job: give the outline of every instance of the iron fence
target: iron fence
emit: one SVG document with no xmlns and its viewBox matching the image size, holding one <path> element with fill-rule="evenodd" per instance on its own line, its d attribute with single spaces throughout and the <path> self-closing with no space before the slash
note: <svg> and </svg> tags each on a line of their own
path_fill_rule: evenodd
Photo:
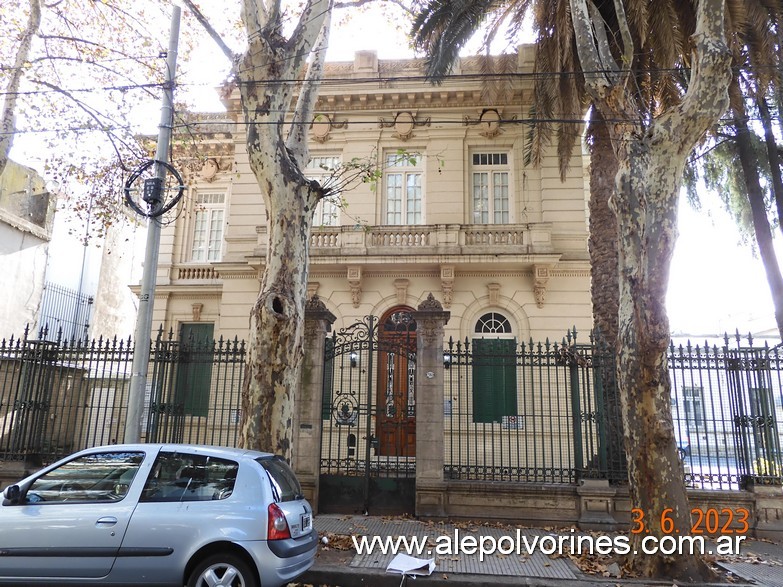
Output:
<svg viewBox="0 0 783 587">
<path fill-rule="evenodd" d="M 623 484 L 627 478 L 622 447 L 619 400 L 612 374 L 615 368 L 614 354 L 597 341 L 577 345 L 575 330 L 560 343 L 518 344 L 513 340 L 450 340 L 445 350 L 445 466 L 448 479 L 553 483 L 574 483 L 583 478 L 600 478 Z M 752 338 L 744 348 L 738 335 L 735 348 L 727 336 L 720 344 L 670 344 L 668 355 L 671 383 L 672 422 L 687 486 L 705 489 L 739 489 L 750 483 L 782 483 L 781 426 L 783 419 L 783 367 L 780 347 L 753 347 Z"/>
<path fill-rule="evenodd" d="M 63 338 L 61 331 L 54 340 L 47 340 L 44 330 L 33 340 L 27 330 L 22 338 L 3 339 L 0 343 L 0 458 L 8 460 L 28 460 L 33 465 L 49 462 L 80 449 L 121 441 L 124 437 L 133 350 L 132 340 L 100 339 L 89 341 Z M 165 335 L 161 328 L 151 344 L 151 358 L 148 375 L 142 438 L 149 441 L 201 443 L 236 446 L 239 418 L 240 393 L 245 354 L 244 341 L 196 340 L 174 341 L 172 331 Z"/>
<path fill-rule="evenodd" d="M 58 337 L 62 340 L 86 340 L 92 316 L 94 297 L 53 283 L 45 283 L 43 290 L 39 323 L 39 331 L 45 337 L 55 341 Z"/>
<path fill-rule="evenodd" d="M 587 476 L 625 483 L 619 407 L 613 379 L 614 355 L 594 340 L 579 344 L 573 331 L 561 343 L 518 343 L 512 339 L 449 341 L 444 353 L 445 475 L 451 479 L 572 484 Z M 783 350 L 737 337 L 697 345 L 672 343 L 669 349 L 672 420 L 687 485 L 705 489 L 738 489 L 754 483 L 783 483 L 781 424 L 783 420 Z M 0 340 L 0 458 L 47 462 L 81 448 L 120 441 L 124 436 L 133 349 L 131 340 L 105 339 L 82 341 L 59 337 L 47 341 L 45 332 L 32 339 L 27 331 L 23 337 Z M 152 341 L 142 438 L 151 441 L 202 443 L 232 446 L 237 445 L 245 351 L 243 340 L 179 339 L 161 329 Z M 350 345 L 341 356 L 341 379 L 325 379 L 323 419 L 337 415 L 347 423 L 334 429 L 346 431 L 354 416 L 337 391 L 353 389 L 349 375 L 367 369 L 366 349 L 360 346 L 353 358 Z M 368 452 L 362 442 L 375 442 L 373 435 L 347 434 L 330 437 L 349 458 Z M 412 451 L 389 456 L 373 444 L 374 460 L 414 463 Z M 335 369 L 337 353 L 332 343 L 327 363 Z M 410 446 L 411 429 L 400 446 Z M 381 406 L 377 389 L 370 397 Z M 367 376 L 374 387 L 382 380 Z"/>
</svg>

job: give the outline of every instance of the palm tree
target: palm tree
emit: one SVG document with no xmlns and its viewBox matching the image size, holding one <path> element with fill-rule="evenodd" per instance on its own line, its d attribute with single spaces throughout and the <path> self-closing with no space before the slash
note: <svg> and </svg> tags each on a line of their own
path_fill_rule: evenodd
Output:
<svg viewBox="0 0 783 587">
<path fill-rule="evenodd" d="M 781 5 L 774 4 L 749 4 L 745 24 L 739 32 L 734 58 L 734 76 L 731 87 L 731 112 L 726 123 L 715 129 L 704 145 L 703 154 L 688 175 L 688 189 L 693 200 L 698 200 L 697 179 L 703 179 L 707 187 L 719 193 L 726 207 L 733 216 L 742 234 L 754 238 L 765 271 L 772 296 L 778 333 L 783 340 L 783 276 L 773 245 L 773 233 L 768 210 L 775 216 L 779 227 L 783 232 L 783 178 L 779 153 L 767 96 L 780 97 L 782 93 L 780 46 Z M 749 121 L 752 116 L 760 121 L 763 138 L 757 135 Z M 779 98 L 775 105 L 779 116 L 781 105 Z"/>
<path fill-rule="evenodd" d="M 587 96 L 604 121 L 605 135 L 598 134 L 599 118 L 593 118 L 593 153 L 600 154 L 611 144 L 617 168 L 612 192 L 605 178 L 595 177 L 595 187 L 603 185 L 617 220 L 617 232 L 593 237 L 619 242 L 617 278 L 609 287 L 618 289 L 618 377 L 633 505 L 648 516 L 650 533 L 664 536 L 664 519 L 686 528 L 691 516 L 684 484 L 678 465 L 669 403 L 670 385 L 665 355 L 670 333 L 664 305 L 669 269 L 676 233 L 676 205 L 685 157 L 726 107 L 729 63 L 724 39 L 724 0 L 692 2 L 659 1 L 651 11 L 649 2 L 636 1 L 590 4 L 583 0 L 541 0 L 537 2 L 483 2 L 482 7 L 491 8 L 514 25 L 522 22 L 522 12 L 532 8 L 539 45 L 535 62 L 544 82 L 536 86 L 535 112 L 546 113 L 558 108 L 563 119 Z M 432 0 L 423 10 L 413 29 L 419 47 L 427 49 L 433 74 L 457 53 L 443 48 L 450 42 L 466 38 L 468 27 L 482 24 L 474 7 L 464 1 Z M 630 556 L 629 567 L 645 575 L 701 580 L 711 574 L 699 559 Z M 687 50 L 695 48 L 687 92 L 682 92 L 672 69 L 692 64 Z M 563 162 L 565 131 L 561 126 L 558 144 Z M 737 22 L 738 7 L 728 10 L 729 22 Z M 489 31 L 497 30 L 496 19 Z"/>
</svg>

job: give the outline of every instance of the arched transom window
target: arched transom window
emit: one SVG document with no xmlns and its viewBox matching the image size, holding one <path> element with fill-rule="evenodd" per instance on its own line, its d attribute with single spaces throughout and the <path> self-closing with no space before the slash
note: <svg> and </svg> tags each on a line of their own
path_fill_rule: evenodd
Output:
<svg viewBox="0 0 783 587">
<path fill-rule="evenodd" d="M 512 334 L 512 328 L 508 319 L 500 313 L 490 312 L 481 316 L 476 323 L 475 332 L 477 334 L 494 334 Z"/>
</svg>

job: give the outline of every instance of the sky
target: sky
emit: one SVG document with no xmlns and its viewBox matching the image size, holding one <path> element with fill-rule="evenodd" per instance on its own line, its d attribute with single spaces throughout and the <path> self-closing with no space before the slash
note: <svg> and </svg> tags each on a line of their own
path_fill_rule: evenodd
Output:
<svg viewBox="0 0 783 587">
<path fill-rule="evenodd" d="M 703 198 L 704 211 L 696 212 L 682 199 L 680 214 L 680 235 L 671 269 L 667 305 L 672 333 L 690 335 L 695 338 L 735 331 L 757 333 L 775 328 L 772 302 L 761 261 L 753 255 L 749 247 L 741 244 L 738 232 L 729 216 L 721 209 L 716 195 L 706 194 Z M 404 30 L 400 30 L 378 15 L 366 14 L 345 22 L 338 22 L 333 30 L 327 55 L 329 61 L 353 60 L 354 51 L 375 49 L 381 59 L 413 57 Z M 228 63 L 220 59 L 223 68 L 203 65 L 215 62 L 216 48 L 206 41 L 190 63 L 195 65 L 181 64 L 181 73 L 187 73 L 200 98 L 196 102 L 199 109 L 211 110 L 221 108 L 213 88 L 226 76 Z M 145 117 L 155 126 L 159 118 L 159 104 L 152 104 L 145 109 L 149 114 Z M 779 258 L 783 259 L 780 231 L 775 232 Z M 153 126 L 144 132 L 155 132 Z"/>
</svg>

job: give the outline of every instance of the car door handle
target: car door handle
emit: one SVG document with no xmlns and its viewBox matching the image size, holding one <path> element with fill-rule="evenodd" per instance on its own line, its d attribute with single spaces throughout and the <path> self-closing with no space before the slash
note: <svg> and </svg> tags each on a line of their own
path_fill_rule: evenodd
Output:
<svg viewBox="0 0 783 587">
<path fill-rule="evenodd" d="M 110 516 L 99 518 L 96 522 L 96 526 L 112 526 L 118 523 L 117 518 Z"/>
</svg>

